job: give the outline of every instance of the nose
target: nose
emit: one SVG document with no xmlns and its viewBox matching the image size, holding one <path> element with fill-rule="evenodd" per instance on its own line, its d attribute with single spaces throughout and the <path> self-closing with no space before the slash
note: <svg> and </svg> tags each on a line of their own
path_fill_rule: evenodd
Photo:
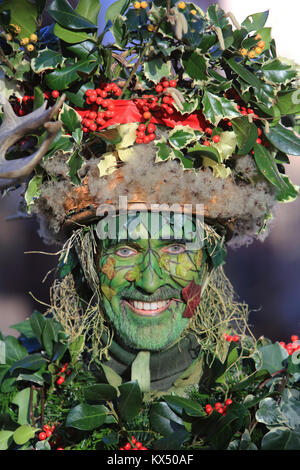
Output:
<svg viewBox="0 0 300 470">
<path fill-rule="evenodd" d="M 163 276 L 160 268 L 157 261 L 153 255 L 150 254 L 145 257 L 144 261 L 141 266 L 141 277 L 135 282 L 135 286 L 146 293 L 152 294 L 161 287 L 167 283 L 163 277 Z"/>
</svg>

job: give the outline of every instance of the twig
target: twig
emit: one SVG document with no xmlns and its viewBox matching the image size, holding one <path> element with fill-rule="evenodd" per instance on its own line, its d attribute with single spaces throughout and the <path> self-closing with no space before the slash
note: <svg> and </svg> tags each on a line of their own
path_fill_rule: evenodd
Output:
<svg viewBox="0 0 300 470">
<path fill-rule="evenodd" d="M 271 380 L 277 375 L 282 374 L 280 373 L 286 372 L 287 369 L 285 368 L 282 369 L 277 371 L 271 374 L 271 377 L 268 378 L 261 383 L 258 388 L 261 389 Z"/>
<path fill-rule="evenodd" d="M 0 56 L 3 62 L 8 66 L 10 70 L 14 73 L 16 72 L 15 68 L 12 66 L 6 57 L 4 52 L 2 48 L 0 46 Z"/>
</svg>

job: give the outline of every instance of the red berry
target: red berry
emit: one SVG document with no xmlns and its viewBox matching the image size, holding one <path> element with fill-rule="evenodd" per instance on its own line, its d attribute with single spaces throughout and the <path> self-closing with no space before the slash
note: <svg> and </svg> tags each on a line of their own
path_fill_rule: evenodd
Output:
<svg viewBox="0 0 300 470">
<path fill-rule="evenodd" d="M 171 80 L 169 83 L 170 87 L 176 87 L 177 85 L 177 84 L 176 80 Z"/>
<path fill-rule="evenodd" d="M 60 385 L 65 381 L 64 377 L 60 376 L 62 377 L 59 377 L 58 381 L 57 379 L 57 384 Z"/>
<path fill-rule="evenodd" d="M 54 99 L 55 97 L 55 99 L 59 97 L 59 92 L 57 90 L 53 90 L 51 94 Z"/>
<path fill-rule="evenodd" d="M 105 118 L 110 119 L 114 116 L 114 111 L 108 110 L 104 113 Z"/>
<path fill-rule="evenodd" d="M 217 410 L 221 408 L 222 408 L 223 404 L 222 406 L 222 403 L 218 402 L 215 404 L 215 409 Z"/>
<path fill-rule="evenodd" d="M 109 106 L 110 102 L 109 100 L 103 100 L 102 102 L 102 106 L 103 108 L 107 108 Z"/>
<path fill-rule="evenodd" d="M 96 122 L 99 126 L 103 126 L 105 123 L 104 119 L 100 117 L 99 116 L 96 120 Z"/>
<path fill-rule="evenodd" d="M 147 128 L 148 133 L 153 133 L 156 129 L 156 128 L 155 124 L 151 123 L 150 122 Z"/>
<path fill-rule="evenodd" d="M 174 111 L 172 107 L 168 107 L 166 110 L 167 114 L 171 115 L 172 113 L 173 115 Z"/>
<path fill-rule="evenodd" d="M 163 87 L 161 85 L 157 85 L 156 88 L 155 87 L 157 93 L 161 93 L 163 91 Z"/>
<path fill-rule="evenodd" d="M 91 89 L 88 89 L 85 93 L 86 96 L 89 96 L 95 93 L 95 91 Z"/>
<path fill-rule="evenodd" d="M 168 96 L 164 96 L 162 101 L 164 102 L 162 103 L 168 103 L 166 104 L 170 103 L 170 98 Z"/>
<path fill-rule="evenodd" d="M 247 111 L 248 111 L 248 114 L 254 114 L 254 111 L 253 110 L 249 108 Z"/>
<path fill-rule="evenodd" d="M 144 131 L 139 131 L 137 135 L 137 138 L 142 139 L 146 136 L 145 135 Z"/>
<path fill-rule="evenodd" d="M 143 115 L 144 119 L 148 120 L 149 119 L 152 117 L 151 113 L 148 111 L 144 112 Z"/>
<path fill-rule="evenodd" d="M 166 80 L 162 82 L 162 86 L 165 88 L 168 88 L 170 83 L 168 82 L 170 81 Z"/>
<path fill-rule="evenodd" d="M 137 441 L 135 437 L 133 435 L 131 438 L 132 443 L 135 444 Z"/>
<path fill-rule="evenodd" d="M 239 341 L 239 339 L 238 335 L 234 335 L 232 338 L 232 341 L 237 342 Z"/>
<path fill-rule="evenodd" d="M 211 135 L 213 131 L 212 129 L 208 127 L 208 128 L 205 129 L 205 133 L 209 135 Z"/>
<path fill-rule="evenodd" d="M 123 93 L 122 92 L 121 88 L 117 88 L 114 92 L 115 96 L 119 96 Z"/>
<path fill-rule="evenodd" d="M 92 120 L 93 120 L 97 117 L 97 113 L 95 111 L 91 111 L 89 112 L 87 117 Z M 66 369 L 67 368 L 63 369 L 66 370 Z"/>
<path fill-rule="evenodd" d="M 95 94 L 91 94 L 93 95 L 90 95 L 88 99 L 91 103 L 96 102 L 97 98 L 97 95 Z"/>
<path fill-rule="evenodd" d="M 291 338 L 292 342 L 298 341 L 299 340 L 299 336 L 295 335 L 292 335 Z"/>
<path fill-rule="evenodd" d="M 45 431 L 49 430 L 47 431 L 51 430 L 51 427 L 47 424 L 43 426 L 43 431 L 47 432 Z"/>
<path fill-rule="evenodd" d="M 149 133 L 149 137 L 150 141 L 155 140 L 156 136 L 154 133 L 151 133 L 150 135 Z"/>
<path fill-rule="evenodd" d="M 228 406 L 233 403 L 231 399 L 227 399 L 225 402 L 225 405 Z"/>
<path fill-rule="evenodd" d="M 259 138 L 257 138 L 256 141 L 257 144 L 261 144 L 262 142 L 263 141 Z"/>
<path fill-rule="evenodd" d="M 232 127 L 232 122 L 230 121 L 226 124 L 230 127 Z"/>
<path fill-rule="evenodd" d="M 46 435 L 47 437 L 51 437 L 52 433 L 52 431 L 50 430 L 46 430 Z"/>
<path fill-rule="evenodd" d="M 38 436 L 39 438 L 39 440 L 44 440 L 48 437 L 47 436 L 45 432 L 40 432 Z"/>
<path fill-rule="evenodd" d="M 126 450 L 130 450 L 131 449 L 131 445 L 129 442 L 125 444 L 124 449 Z"/>
<path fill-rule="evenodd" d="M 216 143 L 220 142 L 220 136 L 218 135 L 214 135 L 212 138 L 213 142 Z"/>
<path fill-rule="evenodd" d="M 107 96 L 107 92 L 105 90 L 101 90 L 100 95 L 102 98 L 106 98 Z"/>
<path fill-rule="evenodd" d="M 146 125 L 142 123 L 138 126 L 138 129 L 141 131 L 145 131 L 146 129 Z"/>
<path fill-rule="evenodd" d="M 144 143 L 147 144 L 150 142 L 150 137 L 149 136 L 145 136 L 143 140 Z"/>
<path fill-rule="evenodd" d="M 60 447 L 59 447 L 55 450 L 64 450 L 64 448 Z"/>
<path fill-rule="evenodd" d="M 103 98 L 99 97 L 96 98 L 96 103 L 97 105 L 101 105 L 103 102 Z"/>
<path fill-rule="evenodd" d="M 91 131 L 96 131 L 97 130 L 97 126 L 96 123 L 91 123 L 91 125 L 89 127 Z"/>
<path fill-rule="evenodd" d="M 143 139 L 141 139 L 137 138 L 136 141 L 137 144 L 143 144 L 144 143 Z"/>
<path fill-rule="evenodd" d="M 203 144 L 205 146 L 210 146 L 210 142 L 206 140 L 205 140 Z"/>
<path fill-rule="evenodd" d="M 258 136 L 261 136 L 262 132 L 260 128 L 258 128 Z"/>
<path fill-rule="evenodd" d="M 135 443 L 136 448 L 139 449 L 142 447 L 142 443 L 138 441 L 138 442 Z"/>
</svg>

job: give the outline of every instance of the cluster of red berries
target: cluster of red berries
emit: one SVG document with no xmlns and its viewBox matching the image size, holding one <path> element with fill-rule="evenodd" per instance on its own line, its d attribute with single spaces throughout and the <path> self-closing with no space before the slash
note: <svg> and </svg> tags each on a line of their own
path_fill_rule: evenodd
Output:
<svg viewBox="0 0 300 470">
<path fill-rule="evenodd" d="M 224 339 L 229 342 L 238 342 L 239 340 L 239 336 L 237 335 L 230 335 L 226 333 L 224 333 Z"/>
<path fill-rule="evenodd" d="M 144 122 L 139 125 L 137 132 L 136 143 L 140 144 L 144 143 L 148 143 L 156 138 L 154 131 L 156 128 L 154 124 L 150 122 L 153 115 L 165 118 L 172 115 L 175 110 L 173 106 L 174 98 L 166 92 L 168 88 L 175 88 L 177 84 L 176 80 L 168 80 L 167 78 L 163 78 L 155 88 L 157 95 L 151 94 L 145 95 L 141 98 L 136 100 L 136 103 L 142 114 Z M 147 129 L 147 135 L 145 132 Z"/>
<path fill-rule="evenodd" d="M 219 402 L 215 403 L 214 408 L 211 404 L 207 404 L 205 407 L 206 414 L 209 415 L 215 410 L 216 411 L 224 416 L 226 415 L 226 411 L 227 407 L 233 403 L 231 399 L 227 399 L 224 404 L 223 404 Z"/>
<path fill-rule="evenodd" d="M 213 132 L 213 129 L 210 127 L 206 127 L 204 131 L 206 135 L 206 137 L 203 143 L 203 145 L 204 145 L 208 147 L 211 145 L 210 141 L 208 140 L 211 136 L 211 141 L 214 143 L 219 143 L 221 139 L 220 135 L 216 134 L 212 136 Z M 203 132 L 203 129 L 201 129 L 199 130 Z"/>
<path fill-rule="evenodd" d="M 68 375 L 72 372 L 71 371 L 69 368 L 68 370 L 69 364 L 67 363 L 66 362 L 57 374 L 59 377 L 56 381 L 57 384 L 60 385 L 64 383 L 65 379 L 65 375 L 60 375 L 66 373 L 66 375 Z"/>
<path fill-rule="evenodd" d="M 26 115 L 32 111 L 33 107 L 34 96 L 26 95 L 24 95 L 22 99 L 15 97 L 13 99 L 12 106 L 14 111 L 18 116 L 22 116 Z"/>
<path fill-rule="evenodd" d="M 56 424 L 45 424 L 43 427 L 43 431 L 40 432 L 38 436 L 38 439 L 41 441 L 45 440 L 48 438 L 53 438 L 53 435 L 56 429 Z M 52 448 L 53 446 L 57 445 L 58 441 L 58 439 L 57 437 L 55 442 L 50 440 L 49 439 L 49 444 L 50 444 Z M 62 447 L 57 447 L 56 450 L 64 450 L 64 448 Z"/>
<path fill-rule="evenodd" d="M 86 96 L 86 104 L 92 107 L 83 114 L 81 112 L 82 118 L 82 129 L 85 133 L 98 131 L 102 129 L 106 122 L 108 120 L 114 117 L 115 113 L 114 108 L 113 96 L 118 97 L 121 95 L 122 91 L 120 87 L 114 83 L 105 83 L 95 89 L 88 89 L 85 94 Z"/>
<path fill-rule="evenodd" d="M 148 450 L 141 442 L 137 441 L 137 440 L 133 435 L 131 438 L 131 442 L 132 443 L 128 442 L 122 447 L 120 447 L 120 450 Z"/>
<path fill-rule="evenodd" d="M 299 337 L 296 335 L 292 335 L 290 339 L 292 341 L 286 344 L 285 342 L 279 342 L 280 345 L 284 348 L 285 348 L 289 355 L 292 355 L 295 351 L 300 350 L 300 346 Z"/>
</svg>

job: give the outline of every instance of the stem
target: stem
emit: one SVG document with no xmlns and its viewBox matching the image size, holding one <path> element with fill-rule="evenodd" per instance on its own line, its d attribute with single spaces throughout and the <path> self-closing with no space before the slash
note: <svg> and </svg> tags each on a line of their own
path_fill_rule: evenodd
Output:
<svg viewBox="0 0 300 470">
<path fill-rule="evenodd" d="M 2 48 L 0 46 L 0 56 L 3 62 L 8 66 L 10 70 L 14 73 L 16 72 L 15 68 L 12 66 L 6 57 L 4 52 Z"/>
</svg>

